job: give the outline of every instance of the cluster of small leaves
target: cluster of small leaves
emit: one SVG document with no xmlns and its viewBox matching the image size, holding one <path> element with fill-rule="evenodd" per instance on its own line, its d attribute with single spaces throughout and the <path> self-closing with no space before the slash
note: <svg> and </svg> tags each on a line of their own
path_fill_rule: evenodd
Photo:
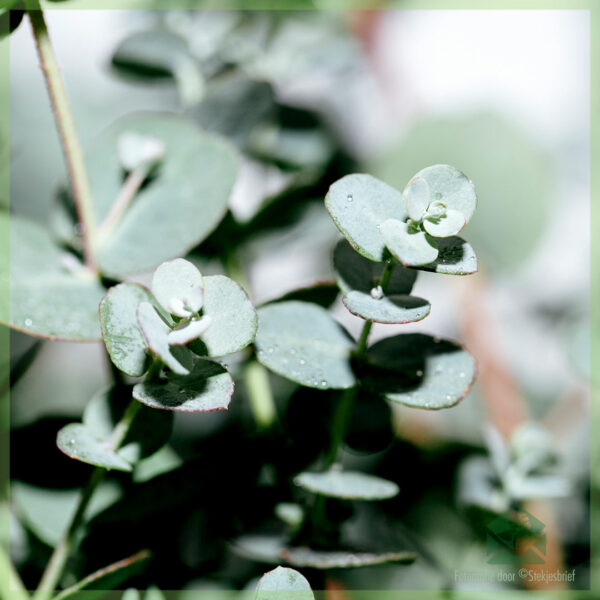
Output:
<svg viewBox="0 0 600 600">
<path fill-rule="evenodd" d="M 135 463 L 157 451 L 168 441 L 172 424 L 172 414 L 159 415 L 151 409 L 190 412 L 210 412 L 227 408 L 234 390 L 233 379 L 225 367 L 211 359 L 240 351 L 253 341 L 257 326 L 256 313 L 244 290 L 229 278 L 222 276 L 204 277 L 192 263 L 183 259 L 175 259 L 159 266 L 154 273 L 151 291 L 136 283 L 125 282 L 112 287 L 101 301 L 99 310 L 103 338 L 109 355 L 116 367 L 127 375 L 147 378 L 133 386 L 133 398 L 144 404 L 141 415 L 136 415 L 124 441 L 114 440 L 114 433 L 125 410 L 121 395 L 115 389 L 105 393 L 88 404 L 81 424 L 69 424 L 59 432 L 57 442 L 60 449 L 70 457 L 105 468 L 130 471 Z"/>
<path fill-rule="evenodd" d="M 570 493 L 570 485 L 567 479 L 556 472 L 558 456 L 549 431 L 539 424 L 532 422 L 525 422 L 516 429 L 508 444 L 497 429 L 490 425 L 485 428 L 484 437 L 488 451 L 488 456 L 473 456 L 465 460 L 459 470 L 459 500 L 463 505 L 494 513 L 501 514 L 513 507 L 522 505 L 524 500 L 567 497 Z"/>
</svg>

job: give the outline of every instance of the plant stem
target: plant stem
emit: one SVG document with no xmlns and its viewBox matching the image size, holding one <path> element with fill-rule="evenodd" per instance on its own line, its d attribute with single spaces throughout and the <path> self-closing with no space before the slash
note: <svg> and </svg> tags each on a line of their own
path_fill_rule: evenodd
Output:
<svg viewBox="0 0 600 600">
<path fill-rule="evenodd" d="M 252 360 L 246 365 L 244 373 L 246 387 L 253 415 L 258 426 L 262 429 L 267 429 L 271 427 L 275 420 L 276 416 L 274 401 L 267 372 L 262 365 L 255 360 Z"/>
<path fill-rule="evenodd" d="M 29 596 L 25 587 L 19 575 L 15 569 L 11 561 L 8 553 L 3 546 L 0 546 L 0 597 L 16 600 L 28 600 Z"/>
<path fill-rule="evenodd" d="M 67 168 L 72 193 L 81 230 L 85 263 L 90 270 L 97 272 L 94 248 L 95 236 L 95 220 L 91 190 L 79 141 L 69 103 L 49 36 L 43 12 L 38 0 L 27 0 L 27 11 L 31 24 L 41 68 L 46 84 Z"/>
<path fill-rule="evenodd" d="M 99 245 L 108 237 L 116 225 L 127 208 L 129 204 L 148 176 L 148 167 L 141 167 L 130 172 L 123 185 L 108 214 L 100 225 L 97 236 Z"/>
<path fill-rule="evenodd" d="M 57 586 L 76 537 L 84 520 L 86 511 L 95 492 L 106 474 L 106 468 L 96 467 L 82 492 L 79 502 L 66 533 L 54 550 L 43 574 L 35 595 L 35 600 L 48 600 Z M 141 406 L 137 400 L 131 400 L 122 417 L 115 427 L 110 438 L 109 447 L 113 451 L 118 449 L 128 434 L 135 417 Z"/>
</svg>

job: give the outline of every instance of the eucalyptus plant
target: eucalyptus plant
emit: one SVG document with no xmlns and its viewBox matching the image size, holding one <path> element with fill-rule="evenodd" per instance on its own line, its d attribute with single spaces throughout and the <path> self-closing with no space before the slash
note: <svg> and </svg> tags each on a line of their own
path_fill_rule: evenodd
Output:
<svg viewBox="0 0 600 600">
<path fill-rule="evenodd" d="M 90 398 L 79 420 L 57 430 L 56 446 L 64 455 L 94 468 L 61 530 L 39 538 L 54 545 L 38 586 L 37 599 L 66 598 L 86 589 L 114 587 L 143 570 L 151 578 L 146 548 L 84 577 L 68 564 L 85 542 L 86 526 L 154 517 L 154 500 L 172 515 L 180 504 L 205 501 L 212 527 L 218 528 L 218 552 L 233 552 L 253 564 L 236 583 L 264 571 L 264 564 L 281 565 L 260 578 L 255 599 L 265 600 L 280 590 L 297 591 L 299 599 L 314 597 L 300 568 L 317 587 L 323 582 L 316 573 L 389 563 L 410 564 L 424 555 L 416 543 L 379 538 L 364 532 L 386 527 L 385 507 L 403 493 L 397 481 L 349 460 L 345 450 L 375 421 L 376 438 L 391 429 L 390 406 L 401 405 L 417 410 L 451 409 L 467 396 L 476 377 L 476 361 L 460 344 L 421 333 L 403 333 L 371 340 L 372 327 L 420 322 L 430 314 L 430 302 L 411 293 L 420 270 L 445 275 L 467 275 L 477 272 L 476 252 L 459 234 L 474 214 L 477 200 L 473 181 L 451 165 L 424 166 L 400 191 L 368 174 L 356 173 L 340 155 L 333 134 L 311 113 L 276 100 L 275 85 L 285 75 L 266 60 L 269 36 L 263 36 L 264 17 L 246 15 L 228 22 L 210 52 L 169 31 L 135 34 L 118 46 L 112 61 L 119 70 L 145 70 L 152 77 L 173 77 L 183 102 L 180 114 L 145 113 L 125 116 L 109 127 L 83 154 L 40 8 L 35 2 L 28 9 L 69 172 L 69 180 L 53 208 L 50 226 L 16 215 L 0 214 L 0 230 L 11 239 L 11 261 L 1 265 L 0 276 L 11 282 L 10 309 L 1 311 L 0 320 L 15 330 L 38 339 L 103 343 L 113 383 Z M 341 235 L 331 250 L 332 280 L 295 290 L 255 308 L 242 257 L 254 239 L 293 220 L 316 197 L 319 215 L 328 215 Z M 235 217 L 229 203 L 241 167 L 251 162 L 276 169 L 284 183 L 246 222 Z M 173 430 L 192 414 L 228 411 L 228 429 L 222 436 L 199 436 L 200 460 L 172 460 Z M 363 325 L 354 338 L 334 315 L 333 306 L 343 307 Z M 246 54 L 230 41 L 247 39 L 254 52 Z M 298 419 L 292 412 L 300 405 L 307 407 Z M 162 598 L 154 587 L 144 597 Z M 384 453 L 387 441 L 372 451 Z M 131 590 L 127 600 L 141 597 Z"/>
</svg>

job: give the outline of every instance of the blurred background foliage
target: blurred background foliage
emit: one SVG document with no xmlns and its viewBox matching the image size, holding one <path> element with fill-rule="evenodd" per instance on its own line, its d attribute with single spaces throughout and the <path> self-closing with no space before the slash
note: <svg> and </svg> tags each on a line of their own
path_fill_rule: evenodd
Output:
<svg viewBox="0 0 600 600">
<path fill-rule="evenodd" d="M 480 257 L 480 273 L 458 281 L 420 273 L 416 293 L 429 299 L 434 309 L 425 322 L 398 328 L 432 332 L 462 340 L 479 361 L 480 381 L 457 409 L 432 413 L 358 402 L 343 461 L 398 482 L 402 494 L 376 508 L 354 505 L 349 534 L 377 549 L 401 546 L 421 554 L 415 565 L 374 567 L 326 573 L 303 569 L 314 589 L 433 589 L 482 587 L 454 580 L 454 572 L 493 570 L 486 562 L 486 524 L 498 509 L 497 494 L 508 493 L 494 469 L 519 427 L 532 420 L 544 427 L 545 443 L 535 439 L 531 448 L 551 447 L 553 475 L 570 486 L 564 497 L 540 500 L 549 490 L 536 492 L 524 505 L 546 524 L 548 539 L 547 569 L 576 569 L 576 589 L 589 583 L 589 494 L 599 494 L 600 472 L 589 470 L 589 177 L 588 32 L 585 14 L 399 12 L 362 13 L 181 11 L 165 12 L 55 11 L 47 17 L 82 139 L 86 147 L 117 118 L 134 111 L 176 112 L 232 141 L 244 160 L 225 220 L 189 257 L 208 275 L 236 266 L 257 304 L 331 279 L 331 252 L 338 235 L 321 203 L 330 184 L 347 172 L 369 172 L 400 189 L 424 165 L 448 162 L 474 180 L 480 203 L 466 235 Z M 245 533 L 276 530 L 275 505 L 292 500 L 289 478 L 312 463 L 323 446 L 331 392 L 310 393 L 272 375 L 280 424 L 266 436 L 255 431 L 243 386 L 238 387 L 228 414 L 176 415 L 171 445 L 138 465 L 132 477 L 111 474 L 92 506 L 81 548 L 62 584 L 68 585 L 97 568 L 146 546 L 153 551 L 152 566 L 131 580 L 141 588 L 154 583 L 163 589 L 253 589 L 265 566 L 232 552 L 230 541 Z M 79 418 L 88 400 L 110 380 L 101 345 L 41 342 L 14 332 L 11 336 L 11 553 L 27 583 L 34 584 L 90 470 L 65 458 L 55 447 L 55 432 L 70 419 Z M 44 221 L 62 241 L 78 248 L 62 159 L 26 21 L 11 38 L 11 211 Z M 327 294 L 336 316 L 355 334 L 361 325 Z M 514 590 L 519 584 L 497 582 L 486 587 Z M 509 49 L 504 44 L 507 27 L 514 35 Z M 349 507 L 334 506 L 332 516 L 345 514 Z"/>
</svg>

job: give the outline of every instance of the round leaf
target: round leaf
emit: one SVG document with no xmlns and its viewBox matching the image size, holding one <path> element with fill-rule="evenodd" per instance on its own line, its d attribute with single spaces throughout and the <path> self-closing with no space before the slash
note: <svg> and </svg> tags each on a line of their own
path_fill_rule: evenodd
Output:
<svg viewBox="0 0 600 600">
<path fill-rule="evenodd" d="M 77 264 L 76 259 L 56 245 L 45 228 L 34 222 L 14 215 L 10 215 L 10 228 L 8 213 L 0 213 L 0 236 L 4 239 L 10 239 L 10 252 L 5 254 L 0 261 L 0 281 L 6 281 L 6 290 L 10 285 L 10 297 L 0 300 L 0 322 L 30 335 L 56 340 L 73 341 L 96 341 L 101 339 L 98 315 L 98 306 L 106 291 L 97 278 L 82 266 Z"/>
<path fill-rule="evenodd" d="M 62 428 L 59 432 L 57 438 L 57 446 L 62 452 L 71 458 L 90 464 L 109 469 L 114 469 L 124 471 L 132 471 L 132 466 L 108 445 L 105 440 L 98 439 L 90 429 L 84 425 L 79 423 L 72 423 Z"/>
<path fill-rule="evenodd" d="M 333 263 L 336 279 L 341 290 L 346 294 L 353 290 L 368 293 L 380 283 L 383 272 L 384 265 L 364 258 L 354 250 L 346 240 L 342 239 L 337 244 L 334 250 Z M 417 271 L 405 268 L 400 265 L 396 265 L 388 284 L 386 292 L 391 295 L 397 294 L 402 295 L 409 294 L 417 277 Z"/>
<path fill-rule="evenodd" d="M 320 569 L 345 568 L 352 568 L 390 563 L 412 563 L 417 559 L 417 555 L 411 552 L 396 552 L 374 553 L 315 550 L 304 548 L 282 548 L 281 553 L 284 560 L 293 566 Z"/>
<path fill-rule="evenodd" d="M 431 271 L 442 274 L 457 275 L 468 275 L 477 272 L 478 268 L 477 258 L 474 250 L 466 241 L 459 237 L 453 236 L 454 237 L 441 238 L 435 239 L 439 252 L 438 256 L 432 263 L 416 267 L 421 270 Z"/>
<path fill-rule="evenodd" d="M 154 408 L 185 412 L 209 412 L 227 409 L 234 390 L 234 382 L 228 372 L 220 365 L 211 361 L 201 359 L 197 359 L 189 376 L 185 377 L 170 372 L 164 381 L 137 383 L 133 389 L 133 397 L 149 407 Z"/>
<path fill-rule="evenodd" d="M 464 216 L 458 211 L 450 209 L 446 211 L 445 215 L 437 218 L 428 218 L 423 223 L 424 228 L 432 237 L 443 238 L 456 235 L 464 226 L 466 222 Z"/>
<path fill-rule="evenodd" d="M 110 357 L 115 366 L 126 374 L 133 376 L 141 376 L 146 372 L 148 365 L 147 343 L 137 323 L 137 307 L 142 302 L 153 303 L 153 298 L 149 291 L 141 285 L 127 282 L 111 288 L 100 303 L 100 321 L 103 339 Z"/>
<path fill-rule="evenodd" d="M 415 221 L 421 221 L 425 212 L 431 201 L 429 186 L 425 180 L 418 177 L 416 177 L 408 185 L 404 192 L 407 213 L 410 218 Z"/>
<path fill-rule="evenodd" d="M 358 472 L 330 470 L 322 473 L 305 472 L 295 477 L 294 483 L 310 492 L 330 497 L 358 500 L 382 500 L 396 496 L 399 492 L 398 486 L 393 482 L 377 477 Z"/>
<path fill-rule="evenodd" d="M 388 249 L 393 256 L 405 266 L 418 266 L 425 265 L 434 261 L 438 255 L 438 250 L 434 240 L 421 231 L 413 231 L 406 223 L 393 219 L 382 222 L 379 228 L 382 236 Z"/>
<path fill-rule="evenodd" d="M 186 348 L 176 348 L 172 350 L 170 349 L 168 336 L 172 329 L 163 320 L 153 305 L 148 302 L 143 302 L 138 305 L 137 312 L 137 322 L 140 329 L 148 346 L 154 354 L 160 358 L 172 371 L 181 375 L 185 375 L 189 373 L 189 366 L 182 364 L 181 360 L 185 355 Z M 175 350 L 179 351 L 176 357 Z"/>
<path fill-rule="evenodd" d="M 299 600 L 314 600 L 314 595 L 306 578 L 296 571 L 292 569 L 279 566 L 275 569 L 263 575 L 258 584 L 254 600 L 285 600 L 285 598 L 293 598 Z M 292 591 L 291 595 L 284 594 Z"/>
<path fill-rule="evenodd" d="M 372 176 L 364 174 L 353 174 L 342 178 L 331 186 L 325 198 L 325 205 L 337 227 L 355 249 L 362 255 L 370 260 L 377 262 L 385 259 L 387 255 L 386 248 L 378 227 L 381 223 L 389 219 L 396 219 L 403 222 L 406 218 L 403 196 L 399 191 Z"/>
<path fill-rule="evenodd" d="M 449 165 L 434 165 L 419 171 L 411 181 L 421 178 L 429 185 L 430 198 L 432 202 L 438 201 L 443 203 L 447 208 L 460 212 L 468 223 L 474 213 L 477 203 L 477 199 L 473 182 L 462 172 Z"/>
<path fill-rule="evenodd" d="M 419 297 L 407 295 L 394 295 L 375 298 L 369 293 L 351 291 L 343 297 L 343 302 L 346 307 L 353 314 L 368 321 L 392 324 L 402 324 L 422 320 L 429 314 L 431 307 L 427 301 Z"/>
<path fill-rule="evenodd" d="M 186 317 L 193 313 L 197 313 L 202 307 L 204 298 L 204 282 L 201 273 L 193 263 L 181 258 L 165 262 L 158 266 L 154 273 L 152 281 L 152 292 L 159 303 L 166 311 L 180 317 Z"/>
<path fill-rule="evenodd" d="M 220 275 L 216 275 L 204 278 L 205 288 L 205 298 L 203 308 L 203 316 L 210 318 L 210 325 L 199 340 L 192 343 L 189 347 L 199 355 L 215 357 L 228 355 L 238 351 L 249 345 L 254 340 L 258 325 L 257 313 L 243 288 L 230 278 Z"/>
<path fill-rule="evenodd" d="M 311 304 L 297 301 L 289 301 L 268 305 L 259 309 L 259 328 L 255 342 L 258 360 L 274 372 L 305 386 L 322 389 L 344 389 L 355 386 L 355 379 L 349 360 L 354 344 L 345 331 L 324 308 Z"/>
<path fill-rule="evenodd" d="M 123 185 L 123 171 L 117 153 L 118 140 L 123 132 L 128 131 L 158 139 L 165 147 L 164 159 L 155 173 L 138 192 L 110 235 L 104 241 L 98 251 L 99 267 L 103 274 L 119 279 L 134 274 L 151 270 L 165 260 L 184 255 L 210 234 L 225 213 L 229 196 L 236 177 L 237 163 L 235 151 L 224 141 L 202 132 L 186 119 L 172 115 L 138 114 L 121 119 L 105 132 L 85 157 L 95 202 L 97 223 L 102 223 Z"/>
<path fill-rule="evenodd" d="M 368 349 L 367 360 L 373 370 L 367 374 L 367 382 L 388 399 L 411 407 L 435 410 L 452 407 L 462 400 L 469 392 L 476 376 L 476 365 L 472 356 L 455 343 L 421 334 L 404 334 L 381 340 Z"/>
<path fill-rule="evenodd" d="M 117 453 L 129 463 L 134 464 L 143 458 L 151 456 L 168 442 L 171 435 L 173 424 L 173 415 L 169 413 L 164 413 L 142 406 L 136 415 L 127 435 Z M 126 410 L 130 398 L 119 397 L 117 390 L 110 389 L 99 393 L 93 397 L 86 407 L 83 416 L 83 423 L 96 438 L 105 442 L 109 442 L 114 429 Z"/>
</svg>

